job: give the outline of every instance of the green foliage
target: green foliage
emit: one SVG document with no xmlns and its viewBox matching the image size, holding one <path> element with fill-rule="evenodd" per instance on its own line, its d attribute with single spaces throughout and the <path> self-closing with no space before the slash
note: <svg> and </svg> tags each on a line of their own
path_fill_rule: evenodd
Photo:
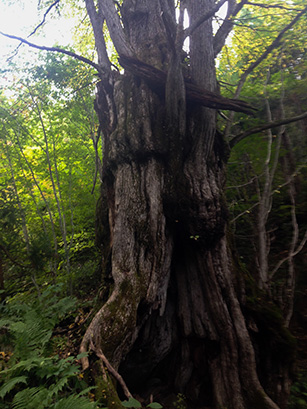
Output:
<svg viewBox="0 0 307 409">
<path fill-rule="evenodd" d="M 179 393 L 178 395 L 177 393 L 177 398 L 175 402 L 174 403 L 174 407 L 177 409 L 185 409 L 187 408 L 187 404 L 185 395 L 181 393 Z"/>
<path fill-rule="evenodd" d="M 13 347 L 13 353 L 5 369 L 0 372 L 2 383 L 0 387 L 0 398 L 5 398 L 6 404 L 0 408 L 27 409 L 47 408 L 58 409 L 67 409 L 71 408 L 90 409 L 97 408 L 96 404 L 92 402 L 85 396 L 92 388 L 88 388 L 80 375 L 80 369 L 76 362 L 81 356 L 74 357 L 70 356 L 64 359 L 51 355 L 51 340 L 53 328 L 66 316 L 76 308 L 76 300 L 69 297 L 60 298 L 61 286 L 54 286 L 46 289 L 39 298 L 33 300 L 25 297 L 8 300 L 7 304 L 1 307 L 2 318 L 0 322 L 0 327 L 4 328 L 9 334 L 9 341 Z M 5 346 L 0 337 L 0 345 Z"/>
<path fill-rule="evenodd" d="M 307 372 L 300 374 L 296 382 L 292 385 L 288 408 L 291 409 L 307 409 Z"/>
<path fill-rule="evenodd" d="M 143 406 L 142 405 L 137 399 L 131 397 L 126 401 L 122 401 L 121 403 L 124 408 L 130 408 L 139 409 Z M 161 409 L 162 407 L 162 405 L 156 402 L 152 402 L 146 406 L 147 408 L 156 409 Z"/>
<path fill-rule="evenodd" d="M 133 408 L 138 409 L 142 407 L 141 403 L 137 400 L 133 398 L 129 398 L 129 400 L 128 401 L 124 401 L 122 402 L 122 406 L 126 408 Z"/>
<path fill-rule="evenodd" d="M 74 309 L 76 305 L 76 300 L 69 297 L 59 298 L 59 292 L 62 286 L 51 286 L 44 291 L 41 296 L 33 300 L 26 300 L 26 302 L 20 302 L 17 297 L 5 305 L 1 307 L 2 317 L 0 320 L 0 327 L 5 327 L 9 329 L 9 333 L 14 344 L 14 360 L 32 357 L 44 356 L 54 328 L 64 316 Z"/>
<path fill-rule="evenodd" d="M 10 290 L 12 280 L 19 290 L 25 284 L 20 281 L 29 281 L 34 272 L 39 285 L 46 281 L 45 273 L 50 271 L 52 279 L 61 276 L 61 281 L 72 282 L 75 267 L 79 268 L 80 263 L 96 257 L 94 238 L 95 234 L 94 219 L 96 193 L 91 194 L 95 169 L 95 154 L 93 146 L 93 139 L 97 132 L 97 121 L 93 106 L 93 90 L 95 79 L 92 69 L 81 65 L 75 60 L 62 55 L 49 54 L 41 57 L 35 66 L 28 62 L 20 72 L 13 65 L 8 75 L 12 76 L 12 86 L 1 95 L 0 114 L 0 232 L 0 243 L 3 247 L 5 288 Z M 9 274 L 11 265 L 15 265 L 13 273 Z"/>
</svg>

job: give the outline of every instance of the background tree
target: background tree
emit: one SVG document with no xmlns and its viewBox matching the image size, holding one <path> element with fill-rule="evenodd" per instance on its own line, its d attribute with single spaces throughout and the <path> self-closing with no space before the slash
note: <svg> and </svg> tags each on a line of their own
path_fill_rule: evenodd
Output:
<svg viewBox="0 0 307 409">
<path fill-rule="evenodd" d="M 39 288 L 49 275 L 49 279 L 64 281 L 69 277 L 70 287 L 74 284 L 78 270 L 82 270 L 80 263 L 86 252 L 93 255 L 97 252 L 94 247 L 94 212 L 96 197 L 94 193 L 95 157 L 93 145 L 98 146 L 94 136 L 97 125 L 91 97 L 93 78 L 92 74 L 87 68 L 80 71 L 75 60 L 68 60 L 62 56 L 50 55 L 40 61 L 40 65 L 24 67 L 21 74 L 14 67 L 15 80 L 10 89 L 6 89 L 2 96 L 0 109 L 1 131 L 1 179 L 3 205 L 2 254 L 6 262 L 3 268 L 4 279 L 8 287 L 14 287 L 17 281 L 28 283 L 26 277 L 31 277 Z M 12 217 L 15 223 L 9 223 Z M 74 76 L 78 76 L 77 84 Z"/>
</svg>

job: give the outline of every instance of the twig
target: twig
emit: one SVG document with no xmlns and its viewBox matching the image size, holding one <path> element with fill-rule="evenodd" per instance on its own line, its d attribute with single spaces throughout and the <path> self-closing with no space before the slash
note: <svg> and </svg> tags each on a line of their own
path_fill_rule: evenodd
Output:
<svg viewBox="0 0 307 409">
<path fill-rule="evenodd" d="M 243 184 L 235 186 L 227 186 L 226 189 L 236 189 L 244 187 L 253 183 L 254 181 L 258 176 L 254 176 L 251 180 Z"/>
<path fill-rule="evenodd" d="M 53 7 L 57 6 L 57 4 L 61 1 L 59 0 L 55 0 L 48 8 L 44 14 L 42 21 L 37 25 L 33 31 L 29 34 L 27 38 L 28 38 L 36 33 L 37 30 L 45 23 L 46 19 L 47 16 L 52 9 Z"/>
<path fill-rule="evenodd" d="M 275 4 L 271 5 L 267 4 L 255 3 L 248 1 L 246 4 L 248 5 L 255 6 L 268 9 L 271 8 L 277 8 L 289 11 L 300 11 L 303 9 L 289 8 L 281 5 Z"/>
<path fill-rule="evenodd" d="M 38 24 L 35 28 L 27 37 L 28 38 L 35 34 L 38 29 L 45 23 L 46 19 L 47 16 L 52 9 L 52 8 L 58 4 L 60 0 L 57 0 L 53 3 L 52 3 L 44 14 L 42 21 Z M 13 53 L 8 59 L 9 60 L 11 60 L 17 53 L 22 43 L 21 41 L 20 43 L 16 48 Z"/>
</svg>

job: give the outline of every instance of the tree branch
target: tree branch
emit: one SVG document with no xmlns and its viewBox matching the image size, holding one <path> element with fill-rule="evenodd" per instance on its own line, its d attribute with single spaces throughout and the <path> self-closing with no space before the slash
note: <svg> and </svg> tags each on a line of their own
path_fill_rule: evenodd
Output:
<svg viewBox="0 0 307 409">
<path fill-rule="evenodd" d="M 60 48 L 56 47 L 52 47 L 42 46 L 32 43 L 23 38 L 16 36 L 4 33 L 0 31 L 0 34 L 8 38 L 14 39 L 19 41 L 33 48 L 39 49 L 39 50 L 55 52 L 61 53 L 70 56 L 87 64 L 90 65 L 97 70 L 100 75 L 102 71 L 98 64 L 97 64 L 90 60 L 73 52 Z"/>
<path fill-rule="evenodd" d="M 106 20 L 107 25 L 109 30 L 110 36 L 119 55 L 119 56 L 124 55 L 132 57 L 134 53 L 129 43 L 126 38 L 119 16 L 116 10 L 115 5 L 113 0 L 99 0 L 99 6 Z"/>
<path fill-rule="evenodd" d="M 216 12 L 220 9 L 227 0 L 220 0 L 211 10 L 202 16 L 197 20 L 189 27 L 184 30 L 184 35 L 183 40 L 189 36 L 202 24 L 209 19 L 214 16 Z"/>
<path fill-rule="evenodd" d="M 279 261 L 274 268 L 270 274 L 270 279 L 274 278 L 273 277 L 279 269 L 286 261 L 300 253 L 300 252 L 303 248 L 305 245 L 307 241 L 307 229 L 305 233 L 305 234 L 296 250 L 291 253 L 291 252 L 284 258 Z"/>
<path fill-rule="evenodd" d="M 106 46 L 103 33 L 103 28 L 104 18 L 97 13 L 93 0 L 85 0 L 86 7 L 93 29 L 94 34 L 95 42 L 98 58 L 98 62 L 99 66 L 103 67 L 103 69 L 109 72 L 111 68 L 111 64 L 107 54 Z"/>
<path fill-rule="evenodd" d="M 250 64 L 250 65 L 241 77 L 234 97 L 238 97 L 244 84 L 247 77 L 262 61 L 266 59 L 269 54 L 277 47 L 278 47 L 283 36 L 288 30 L 292 28 L 292 27 L 307 10 L 307 5 L 301 12 L 297 14 L 295 18 L 282 30 L 271 44 L 272 45 L 268 46 L 264 53 L 254 62 Z"/>
<path fill-rule="evenodd" d="M 11 256 L 9 252 L 6 248 L 6 247 L 1 244 L 0 245 L 0 251 L 3 251 L 4 253 L 11 262 L 20 267 L 24 269 L 30 268 L 30 266 L 27 266 L 23 264 L 18 261 L 12 256 Z"/>
<path fill-rule="evenodd" d="M 234 24 L 233 19 L 240 11 L 247 2 L 247 0 L 243 0 L 238 4 L 236 6 L 236 2 L 235 0 L 231 0 L 228 4 L 228 9 L 225 21 L 223 23 L 216 33 L 213 41 L 214 53 L 215 57 L 218 55 L 225 43 L 226 39 L 231 31 L 233 27 Z"/>
<path fill-rule="evenodd" d="M 161 14 L 162 20 L 164 24 L 165 30 L 167 35 L 167 39 L 170 47 L 175 53 L 176 51 L 176 47 L 178 32 L 178 27 L 176 23 L 176 20 L 174 19 L 168 4 L 165 0 L 159 0 L 160 5 L 161 9 Z M 182 45 L 181 43 L 180 46 Z"/>
<path fill-rule="evenodd" d="M 287 7 L 276 4 L 271 5 L 267 4 L 255 3 L 249 1 L 248 0 L 246 4 L 253 6 L 255 6 L 268 9 L 273 8 L 277 8 L 290 11 L 300 11 L 303 9 L 299 9 L 291 8 Z"/>
<path fill-rule="evenodd" d="M 29 34 L 27 38 L 28 38 L 35 34 L 38 29 L 45 23 L 46 19 L 47 16 L 52 9 L 53 7 L 57 6 L 60 1 L 61 0 L 55 0 L 48 8 L 44 14 L 42 21 L 37 25 L 33 31 Z"/>
<path fill-rule="evenodd" d="M 230 140 L 229 144 L 231 148 L 237 144 L 239 142 L 248 136 L 252 134 L 258 133 L 263 131 L 269 129 L 287 124 L 298 121 L 307 117 L 307 112 L 304 113 L 298 116 L 287 118 L 280 120 L 279 120 L 255 127 L 249 129 L 242 133 L 235 136 Z"/>
<path fill-rule="evenodd" d="M 238 98 L 244 85 L 247 78 L 250 73 L 277 47 L 278 47 L 283 36 L 288 30 L 292 28 L 292 27 L 307 10 L 307 5 L 301 12 L 297 14 L 295 18 L 282 30 L 271 44 L 259 58 L 249 66 L 245 72 L 241 76 L 234 95 L 234 98 Z M 234 116 L 231 112 L 230 118 L 227 124 L 224 132 L 224 136 L 229 136 L 230 130 Z"/>
<path fill-rule="evenodd" d="M 58 4 L 60 0 L 57 0 L 53 3 L 52 3 L 44 14 L 42 21 L 38 24 L 35 28 L 27 37 L 28 38 L 35 34 L 38 29 L 45 23 L 46 19 L 47 16 L 52 9 L 54 7 Z M 19 43 L 19 44 L 8 59 L 8 61 L 12 59 L 17 54 L 19 49 L 22 44 L 22 42 Z"/>
</svg>

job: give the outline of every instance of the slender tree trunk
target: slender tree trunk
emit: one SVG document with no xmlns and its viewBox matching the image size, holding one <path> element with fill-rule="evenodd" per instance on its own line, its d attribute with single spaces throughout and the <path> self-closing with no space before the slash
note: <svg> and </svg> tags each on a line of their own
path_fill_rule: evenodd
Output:
<svg viewBox="0 0 307 409">
<path fill-rule="evenodd" d="M 5 294 L 4 276 L 3 259 L 2 251 L 0 249 L 0 292 L 1 290 L 0 296 L 0 300 L 1 302 L 5 300 L 6 295 Z"/>
</svg>

